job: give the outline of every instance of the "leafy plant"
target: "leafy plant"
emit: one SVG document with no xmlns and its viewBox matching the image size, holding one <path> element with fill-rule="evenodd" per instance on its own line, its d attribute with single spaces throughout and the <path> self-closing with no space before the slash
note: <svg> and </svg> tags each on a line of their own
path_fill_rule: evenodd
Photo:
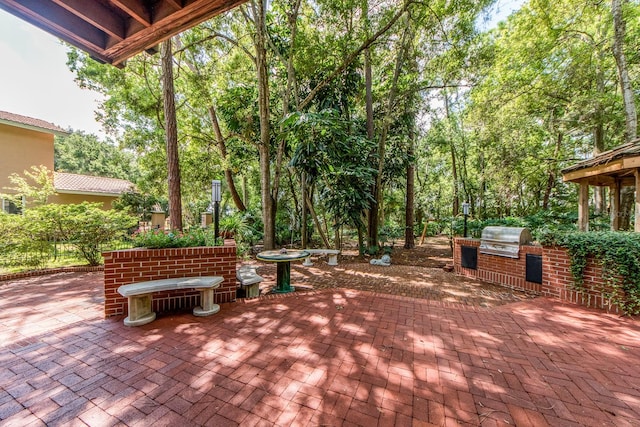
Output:
<svg viewBox="0 0 640 427">
<path fill-rule="evenodd" d="M 224 216 L 220 221 L 220 231 L 231 234 L 237 242 L 240 241 L 250 241 L 253 233 L 253 230 L 248 219 L 241 211 L 233 214 Z"/>
<path fill-rule="evenodd" d="M 100 203 L 92 203 L 84 202 L 80 204 L 59 205 L 55 204 L 45 205 L 25 211 L 25 221 L 35 227 L 34 234 L 40 236 L 40 240 L 46 241 L 49 237 L 72 244 L 83 258 L 91 265 L 98 265 L 101 261 L 101 249 L 102 245 L 126 235 L 128 230 L 137 223 L 135 218 L 125 213 L 111 210 L 103 210 Z"/>
<path fill-rule="evenodd" d="M 22 206 L 23 197 L 28 200 L 33 204 L 41 205 L 46 204 L 49 197 L 55 194 L 53 172 L 44 166 L 32 166 L 30 170 L 25 170 L 22 175 L 14 173 L 8 177 L 13 186 L 3 188 L 11 190 L 12 194 L 0 194 L 1 197 L 10 200 L 17 206 Z"/>
<path fill-rule="evenodd" d="M 605 288 L 601 290 L 604 297 L 611 299 L 612 303 L 618 305 L 626 314 L 635 315 L 640 314 L 640 237 L 639 233 L 615 232 L 573 232 L 569 233 L 546 233 L 542 235 L 540 240 L 543 245 L 567 247 L 571 262 L 571 270 L 576 289 L 584 290 L 584 270 L 590 258 L 602 267 L 602 273 L 606 284 Z"/>
<path fill-rule="evenodd" d="M 390 254 L 395 246 L 395 242 L 403 236 L 403 230 L 398 225 L 394 224 L 387 224 L 381 228 L 378 235 L 380 241 L 380 245 L 382 249 L 384 254 Z"/>
<path fill-rule="evenodd" d="M 184 231 L 174 230 L 162 230 L 156 229 L 143 231 L 134 233 L 133 238 L 133 245 L 136 247 L 144 247 L 152 249 L 161 248 L 179 248 L 188 247 L 211 246 L 215 246 L 215 238 L 213 229 L 204 229 L 195 227 Z"/>
<path fill-rule="evenodd" d="M 48 257 L 51 245 L 44 235 L 38 231 L 38 225 L 26 221 L 24 216 L 20 215 L 12 215 L 0 212 L 0 235 L 3 237 L 0 240 L 0 266 L 4 267 L 25 266 L 34 268 L 42 267 L 46 261 Z"/>
</svg>

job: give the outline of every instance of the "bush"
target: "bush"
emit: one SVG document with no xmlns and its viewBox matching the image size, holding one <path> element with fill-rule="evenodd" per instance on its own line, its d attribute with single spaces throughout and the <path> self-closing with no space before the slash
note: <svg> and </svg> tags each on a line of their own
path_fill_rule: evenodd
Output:
<svg viewBox="0 0 640 427">
<path fill-rule="evenodd" d="M 134 233 L 133 238 L 133 245 L 136 247 L 144 247 L 152 249 L 161 248 L 178 248 L 187 247 L 210 246 L 215 246 L 215 240 L 214 233 L 212 229 L 193 228 L 182 232 L 178 230 L 162 230 L 156 229 Z"/>
<path fill-rule="evenodd" d="M 53 204 L 45 205 L 25 211 L 24 219 L 33 230 L 33 236 L 39 236 L 38 241 L 48 241 L 54 239 L 72 244 L 81 256 L 91 265 L 99 265 L 101 261 L 101 246 L 114 240 L 125 236 L 128 230 L 137 223 L 137 219 L 125 213 L 111 210 L 104 210 L 100 208 L 101 204 L 84 202 L 80 204 L 59 205 Z"/>
<path fill-rule="evenodd" d="M 39 228 L 37 224 L 33 224 L 28 221 L 21 215 L 12 215 L 4 213 L 0 213 L 0 244 L 0 253 L 2 256 L 0 259 L 0 266 L 6 267 L 25 266 L 35 268 L 44 266 L 47 260 L 52 245 L 44 234 L 39 232 Z"/>
</svg>

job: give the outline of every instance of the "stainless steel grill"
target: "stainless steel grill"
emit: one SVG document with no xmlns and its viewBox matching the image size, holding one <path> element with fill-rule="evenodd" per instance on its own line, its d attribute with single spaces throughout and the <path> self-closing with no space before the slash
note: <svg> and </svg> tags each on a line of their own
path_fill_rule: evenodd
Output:
<svg viewBox="0 0 640 427">
<path fill-rule="evenodd" d="M 532 240 L 531 234 L 527 228 L 515 227 L 489 226 L 483 229 L 481 237 L 481 241 L 479 249 L 480 253 L 506 257 L 515 258 L 519 258 L 519 246 L 529 244 Z"/>
</svg>

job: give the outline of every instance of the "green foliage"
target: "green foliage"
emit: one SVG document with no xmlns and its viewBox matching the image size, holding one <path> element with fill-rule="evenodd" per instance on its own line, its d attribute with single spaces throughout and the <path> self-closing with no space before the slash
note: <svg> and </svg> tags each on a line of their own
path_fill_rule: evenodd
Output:
<svg viewBox="0 0 640 427">
<path fill-rule="evenodd" d="M 36 228 L 36 234 L 71 243 L 83 258 L 91 265 L 98 265 L 101 261 L 101 248 L 103 244 L 125 236 L 129 229 L 136 225 L 136 219 L 125 213 L 111 210 L 104 210 L 100 208 L 101 204 L 84 202 L 80 204 L 56 205 L 52 204 L 26 210 L 25 215 L 25 221 Z"/>
<path fill-rule="evenodd" d="M 22 175 L 14 173 L 9 176 L 9 180 L 14 185 L 11 187 L 6 187 L 5 189 L 11 190 L 12 194 L 0 194 L 0 197 L 5 198 L 11 201 L 17 206 L 22 206 L 22 199 L 25 198 L 28 203 L 38 205 L 46 204 L 49 197 L 55 193 L 53 172 L 44 166 L 32 166 L 30 170 L 25 170 Z"/>
<path fill-rule="evenodd" d="M 0 266 L 4 267 L 17 266 L 27 266 L 33 268 L 43 267 L 48 257 L 51 245 L 47 237 L 46 233 L 41 232 L 39 224 L 28 221 L 21 215 L 12 215 L 0 212 L 0 243 Z"/>
<path fill-rule="evenodd" d="M 247 243 L 252 243 L 257 240 L 260 234 L 256 235 L 256 230 L 251 225 L 251 217 L 245 212 L 237 212 L 232 214 L 222 217 L 219 224 L 220 230 L 222 232 L 226 232 L 234 236 L 236 244 Z"/>
<path fill-rule="evenodd" d="M 136 247 L 143 247 L 152 249 L 161 248 L 178 248 L 208 246 L 215 246 L 215 240 L 214 231 L 211 227 L 206 229 L 195 227 L 184 231 L 172 230 L 162 230 L 156 229 L 137 232 L 133 234 L 133 245 Z"/>
<path fill-rule="evenodd" d="M 66 136 L 56 136 L 54 141 L 55 161 L 55 170 L 64 172 L 117 178 L 135 181 L 137 171 L 133 156 L 130 152 L 120 149 L 113 144 L 101 141 L 97 136 L 78 131 Z"/>
<path fill-rule="evenodd" d="M 576 289 L 584 290 L 584 270 L 590 258 L 602 267 L 602 273 L 607 287 L 600 290 L 604 298 L 610 298 L 612 303 L 619 306 L 627 315 L 640 315 L 640 234 L 623 232 L 581 232 L 553 233 L 549 232 L 541 235 L 541 243 L 546 246 L 559 246 L 567 248 L 571 261 L 571 269 Z"/>
<path fill-rule="evenodd" d="M 379 241 L 381 246 L 384 253 L 389 254 L 392 250 L 395 245 L 396 241 L 404 236 L 404 230 L 398 225 L 389 223 L 380 228 L 378 235 Z"/>
<path fill-rule="evenodd" d="M 113 208 L 117 210 L 128 212 L 131 215 L 136 216 L 143 221 L 149 221 L 151 218 L 151 213 L 156 206 L 160 206 L 162 210 L 166 212 L 167 208 L 167 201 L 164 199 L 149 195 L 140 194 L 136 192 L 131 191 L 120 194 L 120 197 L 113 202 Z"/>
<path fill-rule="evenodd" d="M 521 227 L 526 227 L 531 233 L 534 239 L 538 241 L 544 236 L 555 233 L 569 232 L 577 231 L 577 224 L 578 216 L 577 211 L 563 212 L 558 212 L 550 210 L 545 210 L 528 216 L 520 217 L 509 216 L 500 218 L 495 218 L 481 219 L 469 217 L 467 223 L 467 231 L 468 237 L 475 238 L 480 238 L 484 228 L 488 226 Z M 460 215 L 454 218 L 446 218 L 440 221 L 436 221 L 434 227 L 440 232 L 444 232 L 451 235 L 459 236 L 463 235 L 464 225 L 464 217 Z M 591 214 L 590 218 L 589 229 L 595 231 L 604 231 L 610 229 L 610 222 L 607 216 Z"/>
<path fill-rule="evenodd" d="M 292 113 L 282 124 L 288 132 L 288 138 L 296 147 L 290 163 L 292 167 L 305 172 L 308 186 L 319 188 L 319 199 L 334 221 L 333 226 L 337 228 L 345 225 L 363 228 L 362 212 L 370 207 L 373 200 L 370 189 L 373 184 L 376 171 L 368 162 L 368 154 L 372 148 L 372 143 L 365 138 L 349 133 L 351 122 L 341 119 L 334 110 L 325 110 L 318 113 Z"/>
</svg>

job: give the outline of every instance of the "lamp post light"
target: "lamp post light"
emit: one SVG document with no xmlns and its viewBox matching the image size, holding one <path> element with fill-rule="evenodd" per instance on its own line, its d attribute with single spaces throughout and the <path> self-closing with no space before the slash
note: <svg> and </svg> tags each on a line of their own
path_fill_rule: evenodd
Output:
<svg viewBox="0 0 640 427">
<path fill-rule="evenodd" d="M 466 239 L 467 236 L 467 220 L 469 213 L 470 204 L 467 202 L 463 202 L 462 206 L 463 210 L 464 218 L 464 229 L 463 234 Z"/>
<path fill-rule="evenodd" d="M 221 200 L 221 180 L 212 180 L 212 202 L 214 206 L 214 244 L 216 244 L 218 239 L 219 233 L 219 204 Z"/>
</svg>

